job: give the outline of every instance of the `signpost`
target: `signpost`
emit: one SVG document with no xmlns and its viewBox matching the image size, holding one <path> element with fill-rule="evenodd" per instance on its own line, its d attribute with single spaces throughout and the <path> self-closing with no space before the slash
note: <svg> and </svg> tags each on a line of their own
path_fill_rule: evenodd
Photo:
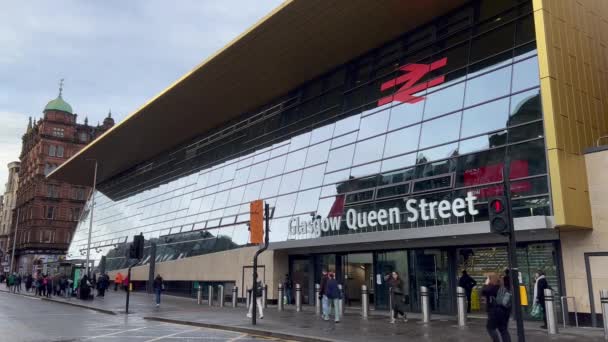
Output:
<svg viewBox="0 0 608 342">
<path fill-rule="evenodd" d="M 126 256 L 127 260 L 135 259 L 139 262 L 143 257 L 144 243 L 145 241 L 142 233 L 139 235 L 133 237 L 133 242 L 129 246 L 127 250 L 127 254 Z M 127 278 L 128 282 L 127 285 L 126 308 L 125 313 L 128 314 L 129 312 L 129 305 L 130 293 L 132 289 L 131 284 L 131 268 L 137 263 L 129 263 Z"/>
<path fill-rule="evenodd" d="M 250 203 L 250 229 L 251 243 L 258 244 L 262 243 L 262 235 L 264 240 L 262 247 L 256 251 L 253 260 L 253 280 L 251 296 L 252 325 L 256 325 L 257 313 L 257 293 L 256 289 L 258 277 L 257 271 L 258 261 L 258 256 L 267 249 L 269 242 L 269 233 L 270 207 L 268 203 L 264 204 L 262 200 L 257 200 Z M 265 222 L 265 232 L 264 229 L 264 220 Z M 262 206 L 264 209 L 262 212 Z"/>
</svg>

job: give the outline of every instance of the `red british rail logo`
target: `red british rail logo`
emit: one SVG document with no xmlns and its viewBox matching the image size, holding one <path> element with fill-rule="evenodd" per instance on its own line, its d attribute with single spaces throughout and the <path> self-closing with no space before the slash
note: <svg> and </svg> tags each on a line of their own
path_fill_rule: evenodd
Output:
<svg viewBox="0 0 608 342">
<path fill-rule="evenodd" d="M 430 80 L 418 83 L 424 76 L 430 72 L 447 65 L 447 56 L 429 64 L 424 64 L 412 63 L 401 67 L 398 69 L 406 73 L 405 74 L 388 81 L 381 84 L 381 92 L 400 86 L 395 94 L 381 98 L 378 102 L 379 107 L 394 101 L 413 104 L 423 100 L 424 96 L 414 96 L 413 94 L 417 93 L 429 88 L 439 85 L 445 81 L 445 76 L 443 75 Z"/>
</svg>

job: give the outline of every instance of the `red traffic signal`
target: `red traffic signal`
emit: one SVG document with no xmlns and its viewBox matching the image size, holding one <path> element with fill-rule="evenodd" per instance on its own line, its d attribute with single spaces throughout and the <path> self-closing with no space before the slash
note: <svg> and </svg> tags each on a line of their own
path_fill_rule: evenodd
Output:
<svg viewBox="0 0 608 342">
<path fill-rule="evenodd" d="M 501 199 L 494 199 L 490 204 L 490 208 L 495 214 L 499 214 L 503 212 L 505 208 L 505 205 Z"/>
<path fill-rule="evenodd" d="M 508 235 L 511 230 L 511 225 L 510 221 L 509 212 L 507 209 L 506 198 L 503 196 L 499 196 L 488 199 L 488 212 L 490 227 L 490 232 L 503 235 Z"/>
</svg>

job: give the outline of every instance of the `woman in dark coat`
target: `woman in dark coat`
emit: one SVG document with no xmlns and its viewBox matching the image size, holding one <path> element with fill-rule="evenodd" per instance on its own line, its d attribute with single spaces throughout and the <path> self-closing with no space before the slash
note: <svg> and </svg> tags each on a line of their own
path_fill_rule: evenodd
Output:
<svg viewBox="0 0 608 342">
<path fill-rule="evenodd" d="M 85 300 L 89 299 L 90 291 L 90 283 L 87 275 L 84 275 L 81 279 L 79 285 L 79 289 L 80 299 Z"/>
<path fill-rule="evenodd" d="M 406 316 L 405 309 L 405 289 L 403 280 L 399 276 L 398 272 L 395 271 L 385 277 L 386 280 L 389 287 L 389 294 L 391 298 L 393 314 L 390 323 L 395 323 L 397 318 L 400 313 L 403 317 L 404 322 L 408 321 Z"/>
<path fill-rule="evenodd" d="M 501 281 L 496 273 L 490 273 L 487 277 L 484 285 L 482 289 L 482 295 L 486 297 L 486 303 L 487 319 L 486 328 L 488 333 L 492 339 L 493 342 L 500 342 L 502 337 L 502 342 L 509 342 L 511 341 L 508 329 L 509 314 L 508 309 L 501 305 L 497 304 L 497 296 L 501 287 Z"/>
</svg>

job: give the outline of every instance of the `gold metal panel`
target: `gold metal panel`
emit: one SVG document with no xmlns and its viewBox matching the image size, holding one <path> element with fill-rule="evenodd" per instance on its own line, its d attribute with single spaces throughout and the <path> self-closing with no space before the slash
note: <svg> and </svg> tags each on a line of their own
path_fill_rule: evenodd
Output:
<svg viewBox="0 0 608 342">
<path fill-rule="evenodd" d="M 341 0 L 335 1 L 313 0 L 298 0 L 286 2 L 236 39 L 181 78 L 55 170 L 49 177 L 78 184 L 90 184 L 92 180 L 92 158 L 99 160 L 98 181 L 102 182 L 115 175 L 225 123 L 272 100 L 298 86 L 368 51 L 465 3 L 465 0 L 436 0 L 414 1 L 390 0 Z"/>
<path fill-rule="evenodd" d="M 605 50 L 608 45 L 608 36 L 604 28 L 608 29 L 608 1 L 600 0 L 533 0 L 541 82 L 541 88 L 552 196 L 556 225 L 563 228 L 584 227 L 591 227 L 592 223 L 584 161 L 583 150 L 594 145 L 598 137 L 608 133 L 608 73 L 608 55 Z"/>
</svg>

